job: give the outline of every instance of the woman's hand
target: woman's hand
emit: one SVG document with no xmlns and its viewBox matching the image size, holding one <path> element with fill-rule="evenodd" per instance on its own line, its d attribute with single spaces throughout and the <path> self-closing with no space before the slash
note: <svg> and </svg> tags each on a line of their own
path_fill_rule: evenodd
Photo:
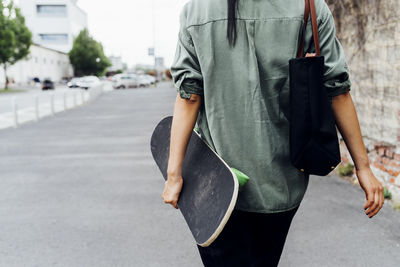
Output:
<svg viewBox="0 0 400 267">
<path fill-rule="evenodd" d="M 171 128 L 170 147 L 167 174 L 168 178 L 165 183 L 164 190 L 162 194 L 162 197 L 165 203 L 171 204 L 173 207 L 178 208 L 177 204 L 180 193 L 182 189 L 183 183 L 181 172 L 185 154 L 189 140 L 196 122 L 200 106 L 202 102 L 202 95 L 191 94 L 189 99 L 182 98 L 178 92 L 177 94 L 174 109 L 174 113 Z"/>
<path fill-rule="evenodd" d="M 164 203 L 169 204 L 171 204 L 174 208 L 178 209 L 177 203 L 179 198 L 180 193 L 182 189 L 183 184 L 183 180 L 181 176 L 176 177 L 172 177 L 168 176 L 168 178 L 166 182 L 165 183 L 164 190 L 162 194 L 162 197 L 164 201 Z"/>
<path fill-rule="evenodd" d="M 383 187 L 381 183 L 377 179 L 372 172 L 370 168 L 365 168 L 367 169 L 356 170 L 356 174 L 360 183 L 360 184 L 366 195 L 367 202 L 364 206 L 365 213 L 371 218 L 379 212 L 382 207 L 384 203 Z"/>
<path fill-rule="evenodd" d="M 379 212 L 384 203 L 383 187 L 373 174 L 369 166 L 369 161 L 366 148 L 363 141 L 357 114 L 350 92 L 346 92 L 332 97 L 332 105 L 337 126 L 344 140 L 356 167 L 356 174 L 360 184 L 366 195 L 367 202 L 364 206 L 365 212 L 370 219 Z"/>
</svg>

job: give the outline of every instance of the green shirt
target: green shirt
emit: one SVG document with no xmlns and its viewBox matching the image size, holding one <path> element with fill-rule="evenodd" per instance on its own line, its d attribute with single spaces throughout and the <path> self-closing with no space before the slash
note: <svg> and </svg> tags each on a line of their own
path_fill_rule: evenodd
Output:
<svg viewBox="0 0 400 267">
<path fill-rule="evenodd" d="M 235 47 L 231 48 L 226 38 L 227 32 L 227 0 L 193 0 L 186 4 L 181 13 L 179 39 L 175 57 L 171 71 L 176 88 L 182 98 L 189 98 L 191 93 L 203 95 L 203 103 L 200 108 L 197 120 L 197 125 L 203 138 L 230 166 L 240 170 L 249 176 L 250 180 L 239 193 L 236 209 L 264 213 L 277 212 L 291 209 L 299 205 L 308 186 L 309 176 L 296 169 L 290 162 L 289 149 L 289 81 L 288 60 L 296 56 L 299 38 L 304 16 L 304 0 L 239 0 L 239 12 L 237 20 L 238 37 Z M 321 53 L 325 58 L 324 81 L 329 97 L 350 91 L 349 72 L 342 47 L 336 36 L 333 17 L 326 3 L 322 0 L 315 0 L 319 32 Z M 309 20 L 305 37 L 305 51 L 312 53 L 315 49 L 312 40 L 311 20 Z"/>
</svg>

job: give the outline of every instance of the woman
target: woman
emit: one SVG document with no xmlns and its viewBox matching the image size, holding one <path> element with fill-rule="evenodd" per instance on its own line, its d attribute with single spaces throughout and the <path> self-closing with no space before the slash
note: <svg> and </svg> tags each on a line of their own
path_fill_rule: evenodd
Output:
<svg viewBox="0 0 400 267">
<path fill-rule="evenodd" d="M 177 201 L 183 184 L 181 168 L 189 137 L 196 121 L 202 137 L 229 165 L 247 174 L 251 179 L 240 192 L 234 212 L 221 234 L 211 246 L 204 248 L 198 247 L 204 266 L 277 266 L 291 222 L 302 200 L 308 185 L 309 175 L 298 170 L 291 164 L 289 156 L 289 81 L 288 60 L 296 56 L 300 31 L 304 16 L 304 0 L 245 0 L 191 0 L 184 8 L 181 14 L 179 38 L 176 54 L 171 70 L 178 93 L 175 104 L 168 169 L 168 177 L 163 194 L 164 201 L 177 208 Z M 336 36 L 333 17 L 324 0 L 315 0 L 321 53 L 325 58 L 324 83 L 333 108 L 337 126 L 346 143 L 355 164 L 356 174 L 366 195 L 365 213 L 370 218 L 377 214 L 384 202 L 382 186 L 371 171 L 354 106 L 349 92 L 351 85 L 343 49 Z M 312 40 L 312 27 L 308 25 L 305 37 L 305 51 L 311 55 L 315 50 Z"/>
</svg>

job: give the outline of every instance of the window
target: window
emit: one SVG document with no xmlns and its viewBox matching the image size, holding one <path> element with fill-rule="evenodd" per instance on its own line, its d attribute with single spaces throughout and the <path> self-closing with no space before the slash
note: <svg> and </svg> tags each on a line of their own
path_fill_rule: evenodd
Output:
<svg viewBox="0 0 400 267">
<path fill-rule="evenodd" d="M 49 16 L 53 16 L 57 17 L 58 16 L 66 16 L 67 14 L 67 9 L 66 5 L 38 5 L 36 6 L 37 14 L 40 15 Z"/>
<path fill-rule="evenodd" d="M 64 44 L 68 43 L 68 34 L 39 34 L 41 41 L 46 42 L 44 43 L 49 43 Z"/>
</svg>

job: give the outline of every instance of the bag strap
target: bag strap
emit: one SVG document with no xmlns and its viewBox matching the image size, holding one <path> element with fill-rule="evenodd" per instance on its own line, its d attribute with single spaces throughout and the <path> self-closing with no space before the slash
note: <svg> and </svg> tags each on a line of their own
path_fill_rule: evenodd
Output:
<svg viewBox="0 0 400 267">
<path fill-rule="evenodd" d="M 315 46 L 316 56 L 320 56 L 319 34 L 318 31 L 317 16 L 316 11 L 315 4 L 314 0 L 305 0 L 305 4 L 304 21 L 303 27 L 301 35 L 301 41 L 298 52 L 297 57 L 299 58 L 303 57 L 304 49 L 304 39 L 306 31 L 307 26 L 307 22 L 310 14 L 311 12 L 311 20 L 312 24 L 313 36 Z"/>
<path fill-rule="evenodd" d="M 310 6 L 312 22 L 313 33 L 315 48 L 316 52 L 316 56 L 320 56 L 320 52 L 319 35 L 318 30 L 317 17 L 315 4 L 314 0 L 309 0 L 310 2 Z"/>
<path fill-rule="evenodd" d="M 297 58 L 299 58 L 303 57 L 304 49 L 304 38 L 306 31 L 308 18 L 309 18 L 310 7 L 309 4 L 309 0 L 305 0 L 305 6 L 304 17 L 304 21 L 300 37 L 300 44 L 298 49 Z"/>
</svg>

